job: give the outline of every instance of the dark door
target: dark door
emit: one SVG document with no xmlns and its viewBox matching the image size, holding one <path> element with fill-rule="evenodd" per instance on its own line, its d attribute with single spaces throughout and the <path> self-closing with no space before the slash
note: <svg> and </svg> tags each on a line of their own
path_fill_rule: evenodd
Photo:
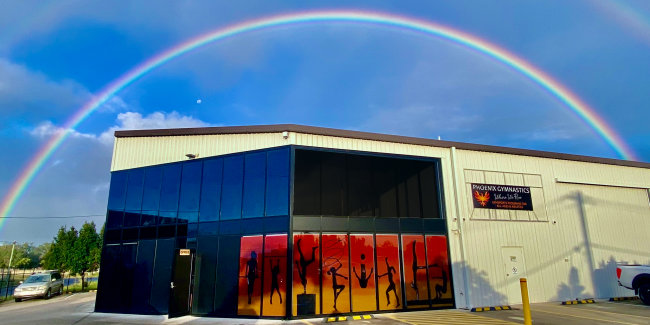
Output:
<svg viewBox="0 0 650 325">
<path fill-rule="evenodd" d="M 192 299 L 192 283 L 194 263 L 195 254 L 194 250 L 186 249 L 176 249 L 174 257 L 174 265 L 171 286 L 169 309 L 169 317 L 177 317 L 189 314 L 191 309 Z"/>
</svg>

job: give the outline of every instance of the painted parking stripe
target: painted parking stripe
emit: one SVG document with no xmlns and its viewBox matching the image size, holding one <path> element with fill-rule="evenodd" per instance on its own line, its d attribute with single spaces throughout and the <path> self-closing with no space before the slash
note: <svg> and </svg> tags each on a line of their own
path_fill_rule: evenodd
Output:
<svg viewBox="0 0 650 325">
<path fill-rule="evenodd" d="M 634 323 L 624 322 L 599 318 L 582 316 L 569 313 L 559 313 L 553 312 L 546 310 L 535 309 L 534 308 L 533 313 L 539 312 L 557 315 L 565 317 L 570 317 L 579 318 L 597 321 L 613 323 L 628 325 L 643 325 L 643 323 Z"/>
<path fill-rule="evenodd" d="M 427 311 L 423 312 L 416 312 L 395 314 L 389 315 L 385 314 L 384 316 L 403 322 L 413 325 L 429 325 L 438 324 L 442 325 L 453 324 L 464 325 L 487 324 L 502 324 L 506 325 L 517 324 L 517 323 L 486 317 L 476 315 L 464 312 L 446 311 Z"/>
</svg>

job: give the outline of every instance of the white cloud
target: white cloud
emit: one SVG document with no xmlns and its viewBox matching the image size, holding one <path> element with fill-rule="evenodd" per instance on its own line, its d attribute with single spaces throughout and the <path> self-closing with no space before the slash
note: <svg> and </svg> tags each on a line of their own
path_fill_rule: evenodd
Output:
<svg viewBox="0 0 650 325">
<path fill-rule="evenodd" d="M 203 127 L 210 126 L 209 123 L 196 119 L 191 116 L 182 115 L 175 111 L 170 112 L 172 113 L 155 112 L 145 116 L 136 112 L 127 112 L 118 114 L 117 119 L 118 125 L 113 126 L 104 132 L 99 136 L 99 140 L 103 143 L 108 144 L 113 144 L 114 132 L 118 130 L 159 129 L 178 128 Z"/>
<path fill-rule="evenodd" d="M 64 132 L 69 134 L 68 137 L 79 138 L 95 139 L 98 137 L 92 134 L 81 133 L 73 129 L 65 129 L 61 127 L 55 125 L 50 121 L 44 121 L 29 131 L 30 135 L 40 138 L 45 138 L 59 135 Z"/>
</svg>

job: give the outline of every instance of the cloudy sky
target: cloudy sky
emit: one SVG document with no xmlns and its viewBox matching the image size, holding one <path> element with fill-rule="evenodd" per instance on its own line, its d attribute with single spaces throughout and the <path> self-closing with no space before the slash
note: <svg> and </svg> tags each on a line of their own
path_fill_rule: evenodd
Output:
<svg viewBox="0 0 650 325">
<path fill-rule="evenodd" d="M 261 30 L 207 45 L 169 62 L 147 74 L 112 97 L 74 130 L 31 182 L 0 229 L 0 241 L 50 242 L 60 225 L 77 226 L 89 219 L 101 225 L 105 217 L 58 219 L 24 219 L 53 216 L 103 215 L 106 207 L 113 130 L 125 129 L 292 123 L 431 138 L 614 158 L 620 156 L 569 108 L 520 73 L 487 56 L 454 43 L 420 33 L 367 24 L 331 22 L 285 26 Z M 644 0 L 526 1 L 230 1 L 57 1 L 0 0 L 0 177 L 0 195 L 5 198 L 20 172 L 47 140 L 63 131 L 62 125 L 108 84 L 150 57 L 194 37 L 242 21 L 280 14 L 323 9 L 356 10 L 397 14 L 446 25 L 507 49 L 558 80 L 597 111 L 635 152 L 642 161 L 650 161 L 650 2 Z"/>
</svg>

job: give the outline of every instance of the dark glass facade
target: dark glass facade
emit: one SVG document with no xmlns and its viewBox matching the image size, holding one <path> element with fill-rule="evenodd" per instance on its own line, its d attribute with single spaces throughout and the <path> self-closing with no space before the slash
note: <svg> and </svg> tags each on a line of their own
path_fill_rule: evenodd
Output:
<svg viewBox="0 0 650 325">
<path fill-rule="evenodd" d="M 210 316 L 274 317 L 281 318 L 415 308 L 441 308 L 454 306 L 451 283 L 441 186 L 439 160 L 399 156 L 377 155 L 289 146 L 112 172 L 96 310 L 106 312 L 179 315 L 185 313 Z M 181 273 L 182 263 L 190 263 L 187 281 Z"/>
</svg>

